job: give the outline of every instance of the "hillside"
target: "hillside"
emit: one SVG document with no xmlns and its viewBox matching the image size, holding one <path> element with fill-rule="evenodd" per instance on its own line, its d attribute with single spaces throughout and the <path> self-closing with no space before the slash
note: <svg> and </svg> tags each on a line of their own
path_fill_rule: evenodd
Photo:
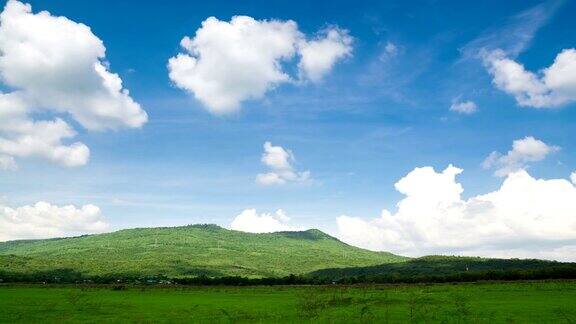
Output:
<svg viewBox="0 0 576 324">
<path fill-rule="evenodd" d="M 347 278 L 371 278 L 377 281 L 407 281 L 433 277 L 452 277 L 460 275 L 477 276 L 483 276 L 489 272 L 497 272 L 510 274 L 514 272 L 538 272 L 543 273 L 547 271 L 563 272 L 562 277 L 567 273 L 576 274 L 576 263 L 566 263 L 533 259 L 503 259 L 472 257 L 440 256 L 426 256 L 407 260 L 404 262 L 383 264 L 374 266 L 320 269 L 309 274 L 310 276 L 320 278 L 340 279 Z"/>
<path fill-rule="evenodd" d="M 383 252 L 373 252 L 350 246 L 318 230 L 310 230 L 299 232 L 281 232 L 265 234 L 255 234 L 229 230 L 213 225 L 193 225 L 184 227 L 128 229 L 111 233 L 68 238 L 37 240 L 15 241 L 0 243 L 0 270 L 9 273 L 21 273 L 48 272 L 60 269 L 67 269 L 87 276 L 116 275 L 162 275 L 172 277 L 180 277 L 205 275 L 214 277 L 223 276 L 270 277 L 294 274 L 302 274 L 326 268 L 363 267 L 407 260 L 407 258 Z"/>
</svg>

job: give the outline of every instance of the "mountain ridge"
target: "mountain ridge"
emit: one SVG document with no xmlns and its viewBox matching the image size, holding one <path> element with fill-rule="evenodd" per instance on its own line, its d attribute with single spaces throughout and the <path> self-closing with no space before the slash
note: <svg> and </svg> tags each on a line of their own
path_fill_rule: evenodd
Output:
<svg viewBox="0 0 576 324">
<path fill-rule="evenodd" d="M 285 276 L 291 274 L 302 274 L 326 268 L 374 266 L 379 264 L 403 261 L 409 259 L 386 252 L 374 252 L 351 246 L 317 229 L 311 229 L 304 231 L 288 231 L 269 233 L 249 233 L 226 229 L 214 224 L 196 224 L 188 226 L 124 229 L 108 233 L 39 240 L 8 241 L 0 243 L 0 256 L 3 256 L 5 271 L 28 273 L 35 271 L 48 271 L 56 269 L 69 269 L 87 275 L 125 274 L 164 275 L 175 277 L 206 275 L 217 277 L 224 276 L 266 277 Z M 18 262 L 7 260 L 6 255 L 18 257 Z"/>
</svg>

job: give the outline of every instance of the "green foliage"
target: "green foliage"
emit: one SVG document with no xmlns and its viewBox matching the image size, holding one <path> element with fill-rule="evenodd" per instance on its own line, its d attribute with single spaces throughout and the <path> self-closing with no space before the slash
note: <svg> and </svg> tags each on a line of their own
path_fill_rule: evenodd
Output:
<svg viewBox="0 0 576 324">
<path fill-rule="evenodd" d="M 389 283 L 446 282 L 455 282 L 489 280 L 526 280 L 549 279 L 576 279 L 576 263 L 565 263 L 532 259 L 496 259 L 475 257 L 427 256 L 402 262 L 363 267 L 356 267 L 324 269 L 312 272 L 309 276 L 318 280 L 328 279 L 343 283 Z"/>
<path fill-rule="evenodd" d="M 450 282 L 497 280 L 576 279 L 576 264 L 536 260 L 504 259 L 489 259 L 473 257 L 430 256 L 412 259 L 381 252 L 373 252 L 350 246 L 318 230 L 256 234 L 227 230 L 217 226 L 208 224 L 169 228 L 149 228 L 125 230 L 106 234 L 57 239 L 17 241 L 0 243 L 0 282 L 93 283 L 130 283 L 153 284 L 164 282 L 192 285 L 261 285 L 388 283 Z"/>
<path fill-rule="evenodd" d="M 246 323 L 306 323 L 310 322 L 331 323 L 573 323 L 576 319 L 576 282 L 572 281 L 556 282 L 535 282 L 459 284 L 409 285 L 319 286 L 233 287 L 149 287 L 125 285 L 94 286 L 90 285 L 29 285 L 0 285 L 0 323 L 72 323 L 76 322 L 105 323 Z"/>
<path fill-rule="evenodd" d="M 228 230 L 214 225 L 192 225 L 183 227 L 129 229 L 106 234 L 57 239 L 17 241 L 0 243 L 0 276 L 8 277 L 35 278 L 51 282 L 50 277 L 64 277 L 76 280 L 110 280 L 114 277 L 140 279 L 151 276 L 164 278 L 241 276 L 249 278 L 282 277 L 292 274 L 300 275 L 324 268 L 369 266 L 386 263 L 403 261 L 407 258 L 383 252 L 373 252 L 350 246 L 318 230 L 256 234 Z"/>
</svg>

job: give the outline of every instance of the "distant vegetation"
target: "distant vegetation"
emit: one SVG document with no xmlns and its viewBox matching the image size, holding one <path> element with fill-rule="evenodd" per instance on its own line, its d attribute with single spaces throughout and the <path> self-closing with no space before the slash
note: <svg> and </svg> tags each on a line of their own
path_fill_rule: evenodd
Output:
<svg viewBox="0 0 576 324">
<path fill-rule="evenodd" d="M 182 227 L 129 229 L 107 234 L 58 239 L 0 242 L 0 280 L 4 276 L 27 278 L 33 277 L 50 278 L 110 278 L 117 277 L 128 278 L 169 277 L 173 278 L 205 276 L 210 277 L 239 276 L 248 278 L 283 277 L 291 274 L 302 275 L 317 270 L 328 268 L 371 266 L 386 263 L 400 262 L 409 259 L 389 253 L 368 251 L 348 245 L 318 230 L 256 234 L 228 230 L 214 225 L 194 225 Z"/>
<path fill-rule="evenodd" d="M 474 257 L 427 256 L 398 263 L 364 267 L 356 267 L 324 269 L 312 272 L 308 275 L 316 281 L 329 280 L 341 283 L 412 283 L 435 282 L 468 282 L 484 280 L 527 280 L 550 279 L 576 279 L 576 263 L 567 263 L 530 259 L 497 259 Z"/>
<path fill-rule="evenodd" d="M 192 285 L 258 285 L 387 283 L 454 282 L 492 280 L 576 279 L 576 264 L 537 260 L 503 259 L 491 259 L 472 257 L 431 256 L 413 259 L 382 252 L 373 252 L 350 246 L 318 230 L 256 234 L 227 230 L 214 225 L 194 225 L 185 227 L 132 229 L 106 234 L 57 239 L 18 241 L 0 243 L 0 282 L 93 283 L 130 283 L 153 284 L 172 283 Z"/>
</svg>

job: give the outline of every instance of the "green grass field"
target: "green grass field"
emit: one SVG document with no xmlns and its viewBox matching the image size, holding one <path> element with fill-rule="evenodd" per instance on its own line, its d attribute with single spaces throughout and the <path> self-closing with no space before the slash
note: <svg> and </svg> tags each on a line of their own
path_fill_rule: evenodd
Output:
<svg viewBox="0 0 576 324">
<path fill-rule="evenodd" d="M 419 285 L 333 286 L 219 287 L 147 287 L 129 286 L 122 290 L 115 290 L 109 286 L 92 287 L 74 286 L 26 286 L 10 285 L 0 286 L 0 323 L 27 322 L 224 322 L 384 322 L 443 323 L 574 323 L 576 319 L 576 281 L 557 281 L 552 282 L 529 282 Z"/>
</svg>

